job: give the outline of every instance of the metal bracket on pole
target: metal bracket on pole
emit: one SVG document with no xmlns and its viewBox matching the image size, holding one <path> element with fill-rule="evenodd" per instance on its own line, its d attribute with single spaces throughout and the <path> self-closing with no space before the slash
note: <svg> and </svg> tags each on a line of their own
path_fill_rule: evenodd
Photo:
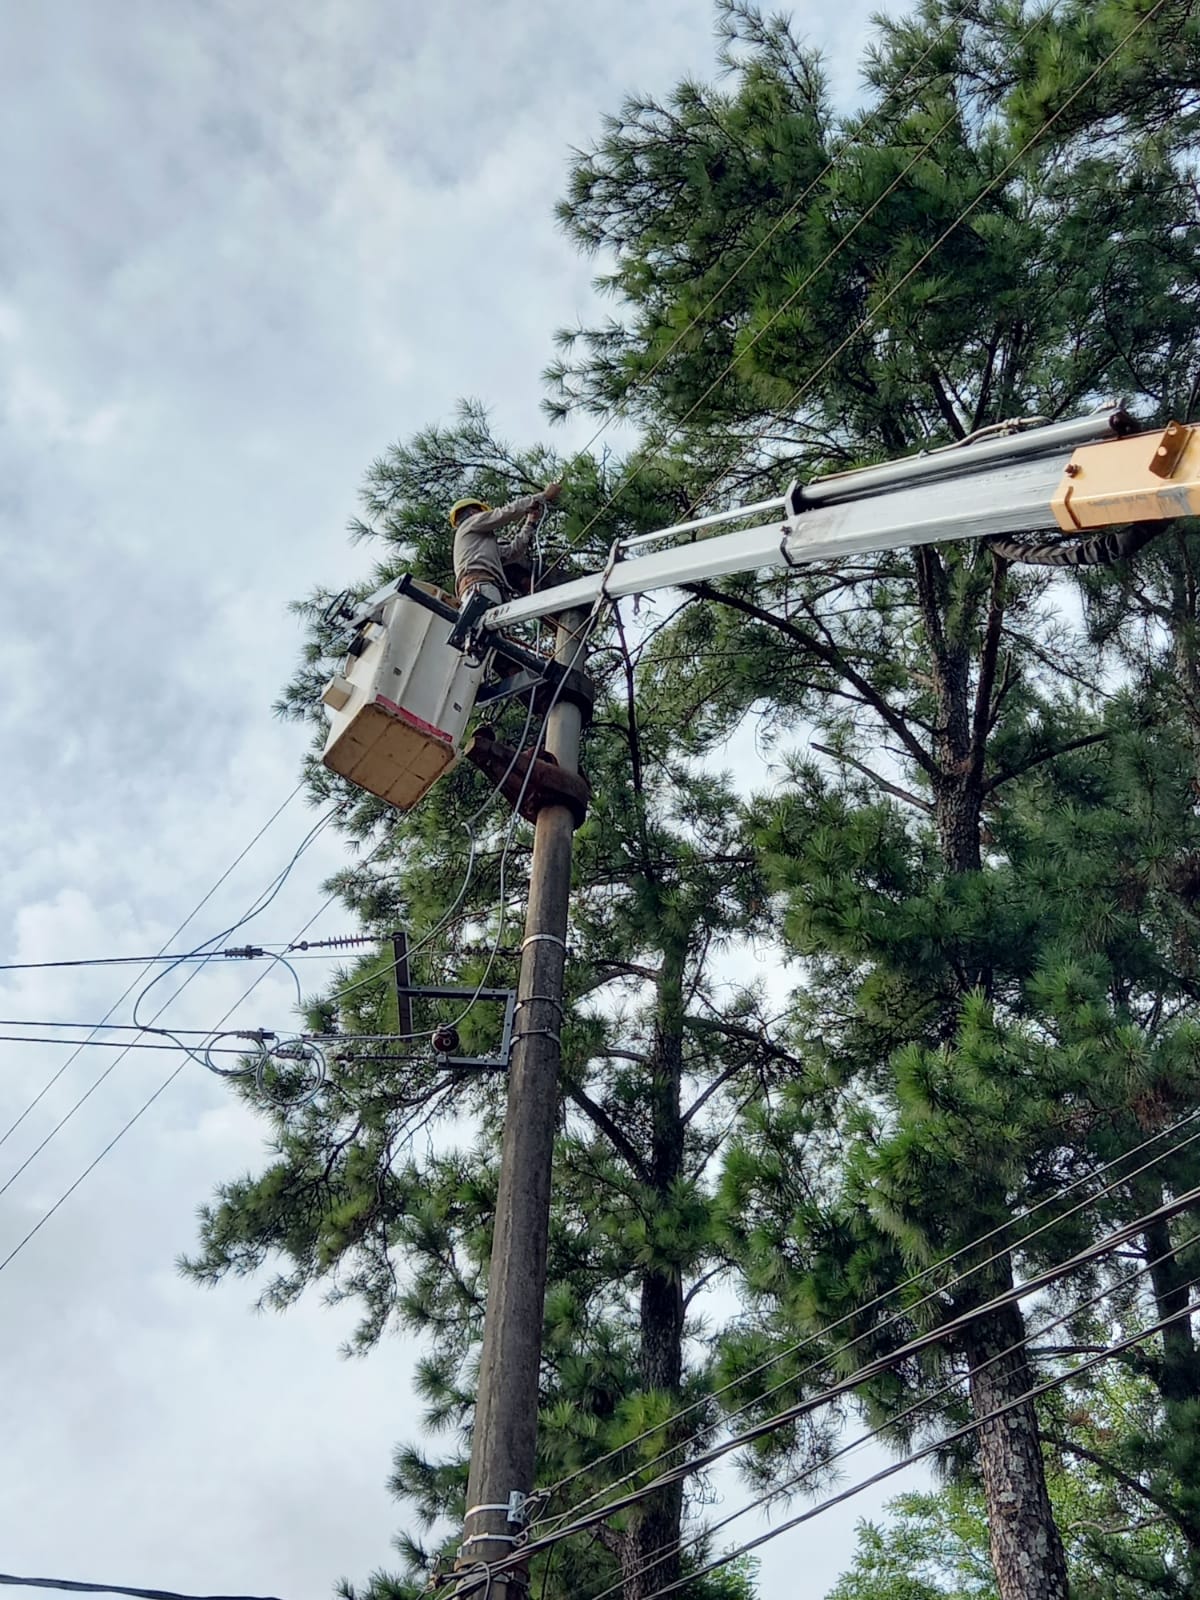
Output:
<svg viewBox="0 0 1200 1600">
<path fill-rule="evenodd" d="M 591 795 L 590 784 L 582 775 L 562 769 L 548 752 L 539 755 L 535 746 L 520 752 L 497 738 L 491 725 L 482 724 L 464 747 L 464 755 L 497 785 L 505 798 L 529 821 L 534 821 L 545 806 L 564 805 L 571 813 L 576 828 L 585 820 Z"/>
</svg>

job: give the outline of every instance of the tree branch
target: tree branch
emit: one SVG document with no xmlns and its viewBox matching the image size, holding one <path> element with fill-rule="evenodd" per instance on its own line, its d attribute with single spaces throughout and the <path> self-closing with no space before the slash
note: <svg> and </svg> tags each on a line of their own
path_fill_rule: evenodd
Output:
<svg viewBox="0 0 1200 1600">
<path fill-rule="evenodd" d="M 1070 741 L 1058 747 L 1034 754 L 1014 767 L 997 774 L 983 785 L 982 792 L 986 796 L 1002 784 L 1031 770 L 1037 766 L 1072 751 L 1092 746 L 1107 740 L 1110 736 L 1106 730 Z"/>
<path fill-rule="evenodd" d="M 706 582 L 681 586 L 689 592 L 737 611 L 789 637 L 832 670 L 850 682 L 866 702 L 893 731 L 919 766 L 932 776 L 936 770 L 933 760 L 912 733 L 904 720 L 870 682 L 855 670 L 840 650 L 823 644 L 810 632 L 740 597 L 722 592 Z"/>
<path fill-rule="evenodd" d="M 892 783 L 858 760 L 823 744 L 812 740 L 810 748 L 839 762 L 854 768 L 873 782 L 882 790 L 928 814 L 932 814 L 933 806 L 921 797 Z"/>
<path fill-rule="evenodd" d="M 616 1124 L 608 1113 L 599 1105 L 575 1082 L 566 1079 L 563 1086 L 566 1095 L 610 1142 L 638 1179 L 644 1183 L 649 1183 L 649 1177 L 642 1158 L 632 1143 Z"/>
<path fill-rule="evenodd" d="M 1001 557 L 991 552 L 993 567 L 987 619 L 981 649 L 971 734 L 970 777 L 976 784 L 982 778 L 991 719 L 993 694 L 1005 611 L 1005 580 L 1008 563 Z M 989 559 L 985 552 L 981 558 Z"/>
<path fill-rule="evenodd" d="M 681 1117 L 681 1126 L 688 1127 L 706 1103 L 729 1081 L 745 1070 L 745 1063 L 740 1063 L 734 1066 L 727 1068 L 708 1084 L 704 1090 Z"/>
<path fill-rule="evenodd" d="M 1135 1478 L 1116 1466 L 1105 1457 L 1083 1445 L 1052 1432 L 1044 1432 L 1043 1437 L 1047 1443 L 1094 1466 L 1130 1492 L 1136 1494 L 1161 1511 L 1177 1526 L 1186 1526 L 1169 1500 L 1149 1489 Z"/>
</svg>

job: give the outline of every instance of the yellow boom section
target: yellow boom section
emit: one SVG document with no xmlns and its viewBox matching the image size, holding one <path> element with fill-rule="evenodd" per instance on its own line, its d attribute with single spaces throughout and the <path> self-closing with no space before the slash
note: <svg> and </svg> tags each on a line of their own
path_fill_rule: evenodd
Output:
<svg viewBox="0 0 1200 1600">
<path fill-rule="evenodd" d="M 1200 514 L 1200 429 L 1172 421 L 1164 430 L 1082 446 L 1072 454 L 1051 505 L 1058 526 L 1067 533 L 1134 522 Z"/>
</svg>

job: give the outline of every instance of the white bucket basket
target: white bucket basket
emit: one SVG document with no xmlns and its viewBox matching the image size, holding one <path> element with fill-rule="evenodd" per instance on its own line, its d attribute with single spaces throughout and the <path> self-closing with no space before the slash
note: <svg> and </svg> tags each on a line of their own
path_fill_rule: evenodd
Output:
<svg viewBox="0 0 1200 1600">
<path fill-rule="evenodd" d="M 322 759 L 324 766 L 402 810 L 410 810 L 457 761 L 484 668 L 445 643 L 450 624 L 402 593 L 383 602 L 381 622 L 367 624 L 360 636 L 364 648 L 349 657 L 322 694 L 331 724 Z M 423 591 L 451 606 L 454 600 L 432 585 L 418 584 Z"/>
</svg>

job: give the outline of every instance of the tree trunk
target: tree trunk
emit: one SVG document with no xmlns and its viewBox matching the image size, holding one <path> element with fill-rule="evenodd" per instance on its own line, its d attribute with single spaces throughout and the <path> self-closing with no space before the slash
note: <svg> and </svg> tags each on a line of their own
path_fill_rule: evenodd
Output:
<svg viewBox="0 0 1200 1600">
<path fill-rule="evenodd" d="M 987 1505 L 991 1556 L 1001 1600 L 1067 1600 L 1068 1587 L 1065 1556 L 1048 1497 L 1036 1410 L 1032 1401 L 1024 1401 L 978 1428 L 978 1450 Z M 1008 1405 L 1030 1389 L 1034 1378 L 1019 1342 L 1025 1338 L 1024 1318 L 1016 1305 L 989 1314 L 975 1322 L 962 1342 L 971 1365 L 970 1390 L 974 1415 L 978 1419 Z"/>
<path fill-rule="evenodd" d="M 650 1173 L 654 1206 L 665 1207 L 682 1169 L 685 1139 L 681 1100 L 683 1055 L 682 1000 L 683 963 L 668 956 L 660 983 L 660 1020 L 652 1083 Z M 642 1389 L 669 1396 L 679 1405 L 683 1361 L 684 1297 L 679 1268 L 673 1263 L 663 1263 L 646 1270 L 641 1281 L 639 1375 Z M 623 1600 L 642 1600 L 680 1576 L 679 1546 L 684 1490 L 680 1482 L 647 1498 L 628 1533 L 623 1560 Z"/>
<path fill-rule="evenodd" d="M 993 588 L 973 684 L 971 631 L 961 616 L 953 626 L 950 584 L 942 556 L 930 546 L 915 552 L 918 590 L 938 707 L 934 749 L 936 772 L 932 780 L 935 828 L 946 869 L 952 874 L 978 873 L 982 866 L 980 828 L 989 709 L 1004 601 L 1002 584 Z M 977 1437 L 988 1517 L 991 1554 L 1001 1600 L 1066 1600 L 1068 1592 L 1065 1555 L 1049 1499 L 1035 1405 L 1027 1400 L 980 1426 Z M 976 1420 L 1012 1403 L 1033 1386 L 1032 1374 L 1023 1349 L 1024 1321 L 1017 1305 L 977 1320 L 963 1341 L 971 1367 L 970 1394 Z M 962 970 L 963 987 L 991 990 L 990 970 Z M 1011 1268 L 993 1278 L 992 1292 L 1012 1286 Z"/>
<path fill-rule="evenodd" d="M 1162 1331 L 1163 1351 L 1159 1390 L 1163 1399 L 1166 1422 L 1173 1435 L 1172 1465 L 1179 1487 L 1176 1497 L 1179 1528 L 1187 1547 L 1193 1580 L 1200 1583 L 1200 1440 L 1197 1436 L 1196 1419 L 1200 1409 L 1200 1355 L 1197 1351 L 1189 1318 L 1182 1317 Z M 1147 1260 L 1154 1263 L 1149 1270 L 1157 1317 L 1163 1319 L 1185 1311 L 1190 1301 L 1190 1279 L 1172 1250 L 1173 1244 L 1169 1223 L 1162 1219 L 1148 1226 L 1143 1237 Z M 1140 1202 L 1146 1210 L 1163 1202 L 1162 1188 L 1149 1194 L 1143 1189 Z"/>
</svg>

